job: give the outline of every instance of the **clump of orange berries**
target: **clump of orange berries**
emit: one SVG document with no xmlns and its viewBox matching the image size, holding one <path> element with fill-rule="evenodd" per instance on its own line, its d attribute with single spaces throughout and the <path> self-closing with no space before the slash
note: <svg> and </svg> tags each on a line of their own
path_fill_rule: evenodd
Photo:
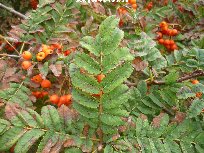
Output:
<svg viewBox="0 0 204 153">
<path fill-rule="evenodd" d="M 135 11 L 137 8 L 136 0 L 128 0 L 128 2 L 132 7 Z"/>
<path fill-rule="evenodd" d="M 64 104 L 64 105 L 69 106 L 72 102 L 72 95 L 71 94 L 67 94 L 60 97 L 56 94 L 54 94 L 49 97 L 49 101 L 53 104 L 57 105 L 59 107 Z"/>
<path fill-rule="evenodd" d="M 171 38 L 174 36 L 178 35 L 178 30 L 176 29 L 170 29 L 168 24 L 164 21 L 162 21 L 159 25 L 160 29 L 159 27 L 160 30 L 157 33 L 157 37 L 158 43 L 164 46 L 169 50 L 167 51 L 173 51 L 178 49 L 178 46 L 177 46 L 175 41 Z M 165 39 L 163 38 L 164 36 L 165 34 L 167 37 L 171 37 L 169 39 Z"/>
<path fill-rule="evenodd" d="M 21 66 L 24 70 L 28 70 L 32 65 L 31 61 L 30 60 L 32 59 L 32 55 L 29 51 L 25 51 L 22 53 L 22 57 L 25 61 L 24 60 L 21 64 Z"/>
<path fill-rule="evenodd" d="M 38 99 L 42 98 L 46 96 L 48 96 L 48 92 L 46 91 L 34 91 L 36 92 L 32 92 L 32 95 L 36 97 Z"/>
</svg>

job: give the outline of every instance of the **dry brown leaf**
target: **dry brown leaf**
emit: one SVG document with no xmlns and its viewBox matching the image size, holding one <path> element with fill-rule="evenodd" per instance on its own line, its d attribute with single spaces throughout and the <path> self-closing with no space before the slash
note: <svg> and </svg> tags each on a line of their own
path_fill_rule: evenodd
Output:
<svg viewBox="0 0 204 153">
<path fill-rule="evenodd" d="M 62 67 L 63 63 L 62 62 L 58 62 L 54 64 L 51 64 L 49 67 L 50 69 L 56 77 L 59 77 L 61 75 L 62 71 Z"/>
<path fill-rule="evenodd" d="M 160 124 L 161 120 L 165 114 L 166 113 L 161 112 L 160 114 L 153 119 L 152 124 L 154 127 L 160 127 Z"/>
</svg>

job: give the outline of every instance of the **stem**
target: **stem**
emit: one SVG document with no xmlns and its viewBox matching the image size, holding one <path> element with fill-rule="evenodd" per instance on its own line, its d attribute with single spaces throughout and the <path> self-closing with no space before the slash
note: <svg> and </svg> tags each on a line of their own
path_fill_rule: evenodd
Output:
<svg viewBox="0 0 204 153">
<path fill-rule="evenodd" d="M 179 78 L 176 82 L 179 83 L 187 80 L 201 76 L 204 76 L 204 71 L 201 70 L 197 70 L 189 74 Z M 165 81 L 158 80 L 154 80 L 146 83 L 149 85 L 153 84 L 156 85 L 165 85 Z M 124 82 L 129 86 L 136 86 L 137 84 L 138 83 L 126 82 L 128 81 Z M 145 81 L 151 80 L 151 76 L 150 78 Z"/>
<path fill-rule="evenodd" d="M 1 35 L 0 34 L 0 38 L 4 39 L 6 42 L 7 43 L 20 55 L 20 54 L 16 49 L 6 38 L 7 37 L 5 37 Z"/>
<path fill-rule="evenodd" d="M 6 9 L 8 11 L 22 18 L 23 19 L 27 19 L 27 16 L 26 16 L 21 13 L 17 11 L 12 8 L 8 7 L 1 3 L 0 4 L 0 8 Z"/>
<path fill-rule="evenodd" d="M 154 78 L 152 74 L 151 68 L 149 66 L 149 70 L 150 80 L 152 83 L 154 80 Z"/>
<path fill-rule="evenodd" d="M 195 71 L 190 74 L 184 76 L 180 78 L 176 81 L 177 83 L 182 82 L 186 80 L 187 80 L 201 76 L 204 76 L 204 71 L 200 70 L 197 70 Z M 149 83 L 149 84 L 164 85 L 165 83 L 165 81 L 160 81 L 154 80 L 154 81 Z"/>
<path fill-rule="evenodd" d="M 9 57 L 20 58 L 20 56 L 16 55 L 4 54 L 0 54 L 0 56 L 5 56 Z"/>
</svg>

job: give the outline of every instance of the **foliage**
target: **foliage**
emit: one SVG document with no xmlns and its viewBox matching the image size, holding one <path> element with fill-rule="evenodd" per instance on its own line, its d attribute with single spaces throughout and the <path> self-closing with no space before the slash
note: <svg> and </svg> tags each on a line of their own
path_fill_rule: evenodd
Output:
<svg viewBox="0 0 204 153">
<path fill-rule="evenodd" d="M 173 0 L 159 0 L 130 2 L 126 3 L 122 2 L 117 3 L 107 2 L 83 3 L 72 0 L 62 0 L 58 1 L 52 0 L 34 0 L 25 2 L 16 1 L 15 10 L 21 12 L 25 17 L 13 26 L 7 34 L 0 34 L 0 53 L 0 152 L 5 153 L 10 152 L 21 153 L 28 152 L 47 153 L 51 152 L 80 153 L 85 152 L 124 153 L 128 152 L 141 153 L 204 153 L 204 128 L 203 124 L 204 120 L 204 83 L 203 78 L 204 74 L 203 11 L 204 3 L 200 0 L 183 0 L 179 1 Z M 171 49 L 170 43 L 165 45 L 159 42 L 161 38 L 176 45 L 175 49 Z M 31 54 L 28 59 L 24 57 L 24 50 Z M 26 68 L 21 66 L 23 60 L 29 63 Z M 4 10 L 1 16 L 5 19 L 8 10 Z M 171 30 L 176 30 L 176 34 L 171 35 Z M 163 28 L 163 23 L 167 24 L 167 29 Z M 10 7 L 15 4 L 7 3 Z M 6 5 L 5 0 L 0 2 Z M 19 15 L 15 13 L 14 18 Z"/>
</svg>

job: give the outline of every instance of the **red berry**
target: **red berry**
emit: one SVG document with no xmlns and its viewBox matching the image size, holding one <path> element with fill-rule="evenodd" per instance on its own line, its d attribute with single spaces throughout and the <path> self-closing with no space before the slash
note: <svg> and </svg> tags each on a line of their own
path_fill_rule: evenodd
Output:
<svg viewBox="0 0 204 153">
<path fill-rule="evenodd" d="M 105 75 L 103 74 L 99 74 L 98 76 L 97 74 L 97 79 L 99 83 L 105 78 Z"/>
<path fill-rule="evenodd" d="M 56 104 L 58 104 L 59 100 L 60 99 L 58 95 L 54 94 L 52 95 L 51 95 L 49 99 L 51 103 Z"/>
<path fill-rule="evenodd" d="M 44 88 L 50 88 L 51 86 L 51 82 L 48 80 L 46 79 L 41 82 L 41 87 Z"/>
</svg>

